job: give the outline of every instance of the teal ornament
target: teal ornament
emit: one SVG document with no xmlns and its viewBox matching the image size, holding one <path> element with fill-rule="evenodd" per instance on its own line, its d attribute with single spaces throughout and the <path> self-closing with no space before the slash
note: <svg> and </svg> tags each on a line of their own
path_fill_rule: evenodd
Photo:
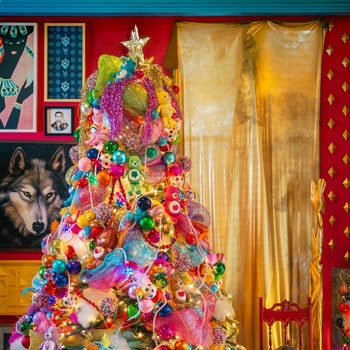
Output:
<svg viewBox="0 0 350 350">
<path fill-rule="evenodd" d="M 170 152 L 167 152 L 163 155 L 162 160 L 164 164 L 169 165 L 173 163 L 174 163 L 175 159 L 175 156 L 173 152 L 169 151 Z"/>
<path fill-rule="evenodd" d="M 96 176 L 95 174 L 91 174 L 88 179 L 89 183 L 92 185 L 98 185 L 98 181 Z"/>
<path fill-rule="evenodd" d="M 153 217 L 147 215 L 147 216 L 144 217 L 140 219 L 139 224 L 141 228 L 141 229 L 146 230 L 151 230 L 154 226 L 155 225 Z"/>
<path fill-rule="evenodd" d="M 125 152 L 121 150 L 118 150 L 112 154 L 112 160 L 117 164 L 124 164 L 127 160 L 127 156 Z"/>
<path fill-rule="evenodd" d="M 156 148 L 152 147 L 149 147 L 146 152 L 147 156 L 148 157 L 152 159 L 156 157 L 158 153 Z"/>
<path fill-rule="evenodd" d="M 167 138 L 162 136 L 162 137 L 159 138 L 158 141 L 159 146 L 163 146 L 167 145 L 168 141 L 167 142 Z"/>
<path fill-rule="evenodd" d="M 153 110 L 152 113 L 152 119 L 154 120 L 158 118 L 159 118 L 159 112 L 157 110 Z"/>
<path fill-rule="evenodd" d="M 57 259 L 53 261 L 52 266 L 52 271 L 58 273 L 63 273 L 66 269 L 66 264 L 65 260 L 61 259 Z"/>
<path fill-rule="evenodd" d="M 108 154 L 112 154 L 117 151 L 119 147 L 117 142 L 109 140 L 105 142 L 104 147 L 104 148 Z"/>
</svg>

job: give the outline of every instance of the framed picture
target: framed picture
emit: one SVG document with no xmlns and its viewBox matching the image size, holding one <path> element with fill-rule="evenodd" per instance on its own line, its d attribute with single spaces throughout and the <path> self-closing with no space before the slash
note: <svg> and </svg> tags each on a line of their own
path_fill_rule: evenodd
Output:
<svg viewBox="0 0 350 350">
<path fill-rule="evenodd" d="M 9 350 L 10 348 L 9 344 L 9 340 L 11 336 L 11 327 L 7 326 L 0 326 L 0 348 L 4 350 Z"/>
<path fill-rule="evenodd" d="M 347 310 L 349 307 L 350 277 L 350 268 L 333 268 L 332 271 L 332 349 L 344 349 L 344 344 L 342 340 L 345 335 L 346 331 L 346 326 L 344 329 L 344 326 L 349 324 L 350 320 L 350 316 Z"/>
<path fill-rule="evenodd" d="M 59 107 L 44 107 L 45 115 L 44 114 L 45 122 L 45 135 L 49 136 L 53 135 L 57 136 L 58 135 L 73 135 L 74 129 L 74 107 Z"/>
<path fill-rule="evenodd" d="M 66 173 L 73 165 L 70 156 L 70 151 L 73 145 L 72 143 L 43 143 L 25 142 L 21 143 L 1 142 L 0 147 L 0 191 L 0 249 L 11 250 L 34 250 L 40 248 L 43 237 L 50 233 L 52 221 L 59 220 L 62 205 L 69 196 L 68 191 L 68 185 L 65 179 Z"/>
<path fill-rule="evenodd" d="M 10 23 L 0 22 L 0 92 L 0 132 L 36 132 L 37 126 L 36 95 L 37 97 L 37 58 L 38 54 L 37 47 L 37 23 Z"/>
<path fill-rule="evenodd" d="M 44 68 L 45 72 L 44 101 L 79 101 L 80 97 L 80 93 L 84 79 L 85 65 L 85 23 L 74 24 L 56 23 L 47 23 L 45 26 L 45 45 L 44 49 L 45 53 Z"/>
</svg>

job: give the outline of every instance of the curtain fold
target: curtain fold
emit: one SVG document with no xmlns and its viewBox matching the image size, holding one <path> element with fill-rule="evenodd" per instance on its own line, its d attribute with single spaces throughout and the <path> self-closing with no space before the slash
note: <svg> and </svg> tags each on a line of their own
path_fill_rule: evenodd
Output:
<svg viewBox="0 0 350 350">
<path fill-rule="evenodd" d="M 262 295 L 267 306 L 286 298 L 305 305 L 309 294 L 309 264 L 311 255 L 312 209 L 309 199 L 310 181 L 319 177 L 320 74 L 323 40 L 323 27 L 321 21 L 282 23 L 263 21 L 240 23 L 200 23 L 176 22 L 165 65 L 169 69 L 176 69 L 184 116 L 184 154 L 192 159 L 193 168 L 187 181 L 198 195 L 197 200 L 208 208 L 212 216 L 210 232 L 210 244 L 215 252 L 222 252 L 226 255 L 224 287 L 232 296 L 240 327 L 239 342 L 249 349 L 258 349 L 258 298 Z"/>
</svg>

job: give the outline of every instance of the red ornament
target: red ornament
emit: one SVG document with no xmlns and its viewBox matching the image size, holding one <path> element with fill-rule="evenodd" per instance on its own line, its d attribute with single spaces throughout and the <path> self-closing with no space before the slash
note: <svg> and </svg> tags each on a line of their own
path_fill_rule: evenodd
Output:
<svg viewBox="0 0 350 350">
<path fill-rule="evenodd" d="M 136 77 L 139 79 L 143 78 L 144 74 L 144 72 L 140 70 L 137 70 L 135 73 Z"/>
<path fill-rule="evenodd" d="M 27 349 L 29 348 L 30 344 L 30 337 L 28 335 L 24 335 L 21 340 L 22 346 Z"/>
<path fill-rule="evenodd" d="M 109 317 L 105 320 L 105 324 L 107 328 L 112 328 L 114 326 L 114 322 L 113 317 Z"/>
<path fill-rule="evenodd" d="M 179 87 L 177 85 L 173 85 L 172 88 L 173 91 L 176 96 L 179 92 Z"/>
<path fill-rule="evenodd" d="M 70 259 L 74 258 L 75 254 L 76 254 L 75 251 L 74 247 L 70 245 L 68 245 L 67 250 L 67 254 L 66 254 L 68 259 Z"/>
<path fill-rule="evenodd" d="M 86 188 L 84 187 L 88 186 L 89 182 L 87 178 L 83 178 L 79 180 L 78 180 L 77 184 L 79 188 Z"/>
<path fill-rule="evenodd" d="M 185 238 L 186 243 L 192 245 L 196 243 L 196 236 L 192 234 L 187 234 Z"/>
</svg>

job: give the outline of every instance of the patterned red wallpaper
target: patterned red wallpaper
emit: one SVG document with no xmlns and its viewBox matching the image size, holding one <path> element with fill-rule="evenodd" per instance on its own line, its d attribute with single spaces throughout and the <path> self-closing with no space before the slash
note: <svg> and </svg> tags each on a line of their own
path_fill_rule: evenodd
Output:
<svg viewBox="0 0 350 350">
<path fill-rule="evenodd" d="M 334 320 L 332 316 L 332 268 L 350 268 L 350 22 L 349 17 L 333 17 L 326 20 L 328 28 L 325 39 L 322 68 L 321 113 L 321 176 L 326 182 L 324 194 L 325 201 L 324 226 L 324 239 L 322 264 L 324 273 L 323 278 L 324 309 L 323 328 L 323 349 L 332 349 L 331 337 Z"/>
</svg>

